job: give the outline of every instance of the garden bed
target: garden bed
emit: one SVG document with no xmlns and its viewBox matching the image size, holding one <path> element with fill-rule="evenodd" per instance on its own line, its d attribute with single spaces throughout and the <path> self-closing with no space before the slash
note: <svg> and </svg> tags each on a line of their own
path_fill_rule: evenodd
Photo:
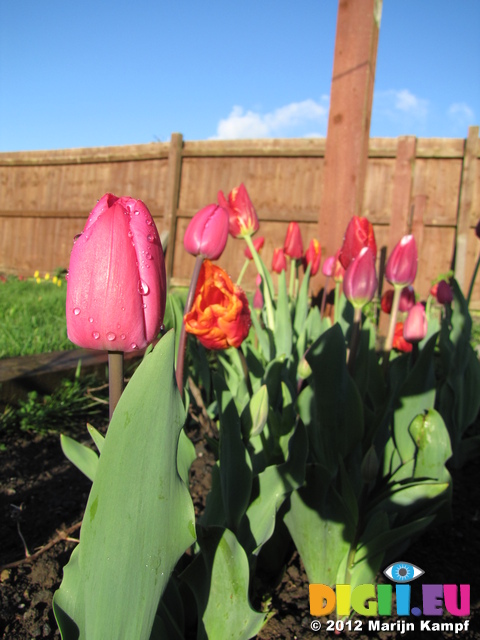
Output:
<svg viewBox="0 0 480 640">
<path fill-rule="evenodd" d="M 52 595 L 61 582 L 63 566 L 67 563 L 74 546 L 90 486 L 89 481 L 64 458 L 57 435 L 43 435 L 21 432 L 5 434 L 3 438 L 4 450 L 0 452 L 1 508 L 0 525 L 1 552 L 0 595 L 0 637 L 5 640 L 26 640 L 32 638 L 60 638 L 51 607 Z M 453 520 L 438 525 L 425 533 L 402 557 L 425 571 L 424 583 L 471 583 L 471 606 L 470 629 L 460 634 L 462 638 L 480 638 L 480 580 L 477 573 L 480 562 L 480 489 L 477 460 L 454 473 Z M 254 586 L 253 602 L 258 607 L 262 600 L 267 602 L 272 615 L 258 636 L 261 640 L 326 637 L 326 632 L 315 633 L 310 630 L 311 617 L 309 612 L 308 583 L 297 554 L 292 549 L 286 559 L 285 572 L 274 582 L 265 575 Z M 190 489 L 197 513 L 201 511 L 210 485 L 210 470 L 214 460 L 200 427 L 192 420 L 189 435 L 195 443 L 197 458 L 192 465 Z M 400 631 L 372 632 L 369 637 L 390 638 L 418 638 L 426 636 L 418 631 L 402 635 Z M 26 545 L 31 555 L 54 540 L 58 541 L 32 561 L 5 567 L 24 558 Z M 85 438 L 83 424 L 69 429 L 71 436 Z M 428 638 L 454 638 L 454 633 L 431 631 Z M 363 633 L 349 633 L 358 640 L 367 636 L 365 624 Z"/>
</svg>

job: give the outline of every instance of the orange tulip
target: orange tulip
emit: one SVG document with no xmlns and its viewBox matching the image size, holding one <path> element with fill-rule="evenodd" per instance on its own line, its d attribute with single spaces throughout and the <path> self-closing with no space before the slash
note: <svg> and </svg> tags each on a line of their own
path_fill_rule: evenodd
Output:
<svg viewBox="0 0 480 640">
<path fill-rule="evenodd" d="M 251 322 L 248 301 L 242 289 L 233 283 L 224 270 L 213 264 L 208 260 L 204 260 L 196 287 L 194 302 L 191 309 L 184 317 L 185 331 L 197 336 L 199 340 L 206 348 L 215 349 L 225 349 L 232 346 L 238 348 L 248 334 Z"/>
</svg>

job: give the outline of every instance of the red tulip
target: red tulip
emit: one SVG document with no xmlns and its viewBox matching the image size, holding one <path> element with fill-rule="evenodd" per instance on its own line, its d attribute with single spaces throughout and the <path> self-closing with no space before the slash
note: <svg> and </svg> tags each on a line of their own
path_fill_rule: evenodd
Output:
<svg viewBox="0 0 480 640">
<path fill-rule="evenodd" d="M 227 211 L 223 208 L 215 204 L 211 204 L 197 212 L 193 217 L 188 225 L 184 235 L 184 246 L 187 252 L 195 256 L 200 255 L 208 259 L 215 260 L 219 258 L 225 248 L 228 237 L 229 221 L 229 217 Z"/>
<path fill-rule="evenodd" d="M 406 341 L 403 334 L 404 330 L 404 322 L 397 322 L 395 328 L 392 347 L 397 351 L 408 352 L 412 351 L 413 347 L 412 344 Z"/>
<path fill-rule="evenodd" d="M 264 245 L 265 239 L 264 237 L 258 237 L 253 240 L 253 244 L 255 249 L 258 253 Z M 244 251 L 244 254 L 247 259 L 252 260 L 253 258 L 252 254 L 249 247 L 247 246 Z"/>
<path fill-rule="evenodd" d="M 372 224 L 366 218 L 357 216 L 353 216 L 350 221 L 346 230 L 342 247 L 339 255 L 339 259 L 345 270 L 349 265 L 358 255 L 363 247 L 368 247 L 371 251 L 374 258 L 376 258 L 377 250 L 374 232 Z"/>
<path fill-rule="evenodd" d="M 453 302 L 453 292 L 451 286 L 444 280 L 442 280 L 435 285 L 435 292 L 434 294 L 439 304 L 447 304 Z"/>
<path fill-rule="evenodd" d="M 333 276 L 335 272 L 336 256 L 329 256 L 329 257 L 325 259 L 323 264 L 322 267 L 322 271 L 323 275 L 327 277 L 331 277 Z"/>
<path fill-rule="evenodd" d="M 259 228 L 259 223 L 257 215 L 243 182 L 240 186 L 232 190 L 229 195 L 227 200 L 222 191 L 218 191 L 218 200 L 220 205 L 227 210 L 229 217 L 229 232 L 235 238 L 253 235 Z"/>
<path fill-rule="evenodd" d="M 367 303 L 371 301 L 377 289 L 378 284 L 375 267 L 375 259 L 373 254 L 369 248 L 364 247 L 346 270 L 343 282 L 343 290 L 345 295 L 355 308 L 363 308 Z"/>
<path fill-rule="evenodd" d="M 411 234 L 403 237 L 393 250 L 386 264 L 385 273 L 386 279 L 392 284 L 396 286 L 406 286 L 412 284 L 416 276 L 418 259 L 417 249 L 415 239 Z"/>
<path fill-rule="evenodd" d="M 421 303 L 417 303 L 410 310 L 404 324 L 403 331 L 403 335 L 406 341 L 410 343 L 415 343 L 424 339 L 427 333 L 428 326 L 426 314 L 424 305 Z"/>
<path fill-rule="evenodd" d="M 290 222 L 287 231 L 283 249 L 286 256 L 288 256 L 293 259 L 298 259 L 302 258 L 303 254 L 303 244 L 299 225 L 295 222 Z"/>
<path fill-rule="evenodd" d="M 310 263 L 311 267 L 310 275 L 312 276 L 316 275 L 319 269 L 321 260 L 321 248 L 320 244 L 317 239 L 312 239 L 309 244 L 309 245 L 305 254 L 305 269 Z"/>
<path fill-rule="evenodd" d="M 399 305 L 399 311 L 406 312 L 410 310 L 415 303 L 415 295 L 413 287 L 409 286 L 402 289 L 400 296 Z M 385 291 L 381 299 L 381 310 L 390 315 L 392 306 L 394 291 L 393 289 L 388 289 L 390 290 Z"/>
<path fill-rule="evenodd" d="M 283 248 L 276 248 L 273 255 L 272 262 L 272 270 L 277 273 L 281 273 L 281 271 L 286 271 L 286 259 L 285 254 Z"/>
<path fill-rule="evenodd" d="M 343 282 L 345 273 L 345 269 L 340 261 L 339 257 L 340 253 L 340 249 L 336 254 L 335 257 L 334 280 L 337 284 Z"/>
<path fill-rule="evenodd" d="M 197 283 L 194 302 L 191 309 L 184 317 L 185 332 L 198 336 L 198 340 L 207 348 L 218 350 L 227 348 L 231 346 L 238 348 L 248 334 L 251 322 L 249 305 L 245 294 L 241 288 L 234 284 L 224 270 L 205 259 L 202 265 Z"/>
<path fill-rule="evenodd" d="M 68 338 L 76 344 L 86 348 L 128 352 L 146 347 L 157 336 L 164 317 L 166 298 L 166 278 L 163 252 L 158 233 L 150 213 L 142 201 L 127 197 L 119 198 L 107 192 L 98 202 L 90 214 L 83 231 L 77 238 L 71 253 L 67 285 L 66 313 Z"/>
</svg>

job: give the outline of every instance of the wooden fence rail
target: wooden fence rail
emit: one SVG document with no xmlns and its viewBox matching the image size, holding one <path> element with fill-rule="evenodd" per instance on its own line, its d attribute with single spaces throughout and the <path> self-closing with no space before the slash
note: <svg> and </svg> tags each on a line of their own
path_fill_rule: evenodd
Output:
<svg viewBox="0 0 480 640">
<path fill-rule="evenodd" d="M 311 237 L 319 237 L 324 256 L 333 254 L 337 248 L 323 245 L 320 230 L 329 222 L 322 217 L 322 195 L 324 168 L 325 139 L 292 139 L 217 141 L 184 141 L 181 134 L 173 133 L 170 142 L 116 147 L 30 152 L 0 153 L 0 273 L 30 275 L 38 269 L 41 273 L 68 266 L 73 237 L 82 230 L 86 217 L 98 198 L 106 192 L 133 196 L 143 200 L 152 212 L 160 231 L 170 231 L 166 265 L 172 285 L 187 284 L 195 260 L 182 249 L 183 234 L 190 219 L 196 211 L 216 200 L 219 188 L 226 193 L 243 182 L 246 186 L 261 220 L 260 234 L 266 238 L 263 254 L 266 263 L 270 264 L 274 248 L 283 244 L 287 223 L 294 219 L 300 224 L 305 245 Z M 388 252 L 403 234 L 413 232 L 417 240 L 420 258 L 416 289 L 424 297 L 428 292 L 431 280 L 455 266 L 456 276 L 466 291 L 480 250 L 480 240 L 475 236 L 474 228 L 480 218 L 480 158 L 479 127 L 470 127 L 467 139 L 425 139 L 408 136 L 392 139 L 371 138 L 362 213 L 373 223 L 379 247 Z M 219 262 L 235 279 L 244 261 L 242 241 L 229 238 L 226 250 Z M 248 289 L 254 285 L 254 267 L 248 269 L 243 282 Z M 473 305 L 480 308 L 480 281 L 474 290 Z"/>
</svg>

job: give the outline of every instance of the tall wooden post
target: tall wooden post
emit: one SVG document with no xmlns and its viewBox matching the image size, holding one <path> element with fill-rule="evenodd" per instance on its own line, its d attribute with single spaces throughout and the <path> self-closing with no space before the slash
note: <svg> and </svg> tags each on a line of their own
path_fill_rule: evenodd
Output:
<svg viewBox="0 0 480 640">
<path fill-rule="evenodd" d="M 339 0 L 333 71 L 325 157 L 323 189 L 319 222 L 319 236 L 322 247 L 330 256 L 340 247 L 345 229 L 351 216 L 361 214 L 366 171 L 378 39 L 382 5 L 382 0 Z"/>
</svg>

